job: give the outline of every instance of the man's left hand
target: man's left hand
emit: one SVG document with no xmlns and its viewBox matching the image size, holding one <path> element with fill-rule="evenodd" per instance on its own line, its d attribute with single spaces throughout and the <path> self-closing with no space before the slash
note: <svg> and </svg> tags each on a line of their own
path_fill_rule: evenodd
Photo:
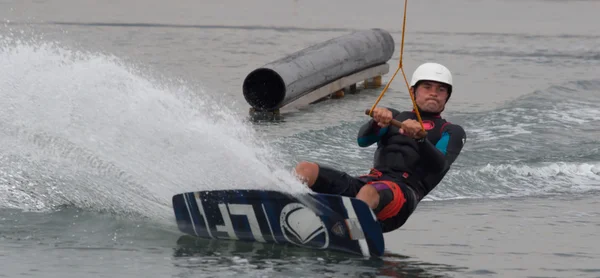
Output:
<svg viewBox="0 0 600 278">
<path fill-rule="evenodd" d="M 406 120 L 402 122 L 403 127 L 399 131 L 400 133 L 409 137 L 417 139 L 420 139 L 419 135 L 418 135 L 421 130 L 421 126 L 419 122 L 415 120 L 411 119 Z"/>
</svg>

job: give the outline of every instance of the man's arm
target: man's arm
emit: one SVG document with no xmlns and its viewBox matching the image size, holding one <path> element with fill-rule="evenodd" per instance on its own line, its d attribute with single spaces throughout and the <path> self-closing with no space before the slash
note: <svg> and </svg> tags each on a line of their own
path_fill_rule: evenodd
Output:
<svg viewBox="0 0 600 278">
<path fill-rule="evenodd" d="M 425 167 L 427 168 L 427 172 L 438 173 L 444 171 L 448 163 L 445 154 L 435 146 L 426 138 L 422 141 L 418 141 L 419 151 L 421 158 L 424 162 Z M 441 141 L 445 137 L 442 137 Z"/>
<path fill-rule="evenodd" d="M 357 142 L 360 147 L 367 147 L 379 141 L 383 135 L 387 133 L 389 126 L 382 128 L 372 119 L 371 119 L 360 128 L 357 138 Z M 399 111 L 391 108 L 386 108 L 392 112 L 392 118 L 395 119 L 400 113 Z"/>
<path fill-rule="evenodd" d="M 445 164 L 443 170 L 440 172 L 434 172 L 429 174 L 424 178 L 424 182 L 431 187 L 433 187 L 441 181 L 461 152 L 465 142 L 466 142 L 466 134 L 464 130 L 460 125 L 448 124 L 442 132 L 442 137 L 435 146 L 438 152 L 443 154 L 445 158 Z"/>
<path fill-rule="evenodd" d="M 446 157 L 448 164 L 448 168 L 456 160 L 460 153 L 466 141 L 466 134 L 463 128 L 459 125 L 452 124 L 448 124 L 442 132 L 442 137 L 436 145 L 436 148 L 440 150 Z"/>
<path fill-rule="evenodd" d="M 360 128 L 357 139 L 357 142 L 360 147 L 367 147 L 379 141 L 382 136 L 388 131 L 388 127 L 381 128 L 372 118 Z"/>
</svg>

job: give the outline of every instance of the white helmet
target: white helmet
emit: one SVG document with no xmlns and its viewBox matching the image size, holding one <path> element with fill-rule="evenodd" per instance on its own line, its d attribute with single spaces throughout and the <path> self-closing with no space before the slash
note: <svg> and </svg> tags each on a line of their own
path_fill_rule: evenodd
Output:
<svg viewBox="0 0 600 278">
<path fill-rule="evenodd" d="M 432 63 L 428 62 L 421 65 L 414 71 L 411 81 L 411 87 L 415 86 L 419 81 L 424 81 L 426 80 L 431 81 L 435 81 L 449 85 L 448 93 L 450 94 L 452 91 L 452 87 L 453 85 L 451 72 L 444 66 L 440 64 L 436 63 Z"/>
</svg>

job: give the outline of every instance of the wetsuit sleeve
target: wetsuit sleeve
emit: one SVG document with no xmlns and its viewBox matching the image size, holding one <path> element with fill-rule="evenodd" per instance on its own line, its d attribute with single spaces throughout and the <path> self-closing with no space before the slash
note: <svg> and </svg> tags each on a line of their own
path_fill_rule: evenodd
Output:
<svg viewBox="0 0 600 278">
<path fill-rule="evenodd" d="M 360 147 L 367 147 L 379 141 L 388 131 L 389 127 L 382 128 L 372 119 L 367 122 L 367 123 L 363 124 L 358 133 L 357 142 Z M 400 114 L 399 111 L 391 108 L 387 108 L 392 112 L 392 116 L 395 120 Z"/>
<path fill-rule="evenodd" d="M 357 142 L 360 147 L 367 147 L 379 141 L 380 138 L 386 133 L 388 129 L 387 127 L 383 128 L 379 127 L 374 120 L 370 120 L 370 121 L 366 123 L 360 128 L 359 133 L 357 138 Z"/>
<path fill-rule="evenodd" d="M 443 154 L 445 158 L 444 167 L 441 172 L 430 172 L 430 174 L 425 177 L 424 181 L 431 189 L 441 181 L 459 155 L 466 141 L 466 134 L 463 128 L 459 125 L 449 124 L 442 131 L 442 137 L 435 146 L 439 153 Z"/>
<path fill-rule="evenodd" d="M 442 132 L 442 137 L 436 145 L 436 148 L 440 150 L 446 157 L 446 161 L 448 162 L 448 167 L 456 160 L 462 150 L 463 146 L 466 141 L 466 134 L 463 128 L 459 125 L 449 124 L 444 129 Z"/>
<path fill-rule="evenodd" d="M 419 143 L 419 151 L 421 158 L 424 162 L 425 165 L 428 170 L 428 172 L 432 172 L 437 173 L 442 172 L 446 168 L 447 160 L 445 155 L 438 149 L 427 139 L 423 140 L 425 141 Z"/>
</svg>

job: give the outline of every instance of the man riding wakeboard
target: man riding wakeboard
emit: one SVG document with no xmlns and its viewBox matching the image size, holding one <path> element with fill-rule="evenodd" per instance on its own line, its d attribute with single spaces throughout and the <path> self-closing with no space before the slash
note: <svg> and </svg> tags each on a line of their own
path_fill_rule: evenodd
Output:
<svg viewBox="0 0 600 278">
<path fill-rule="evenodd" d="M 410 90 L 414 95 L 424 127 L 428 133 L 422 138 L 421 127 L 414 110 L 401 112 L 392 108 L 376 107 L 372 112 L 372 118 L 360 128 L 357 140 L 359 147 L 366 147 L 378 143 L 374 156 L 374 164 L 369 174 L 356 177 L 330 167 L 313 162 L 301 161 L 295 168 L 295 174 L 315 192 L 355 197 L 364 201 L 373 209 L 385 233 L 400 228 L 415 210 L 419 202 L 436 187 L 443 178 L 459 155 L 466 140 L 466 133 L 460 125 L 450 123 L 440 116 L 453 90 L 452 73 L 443 65 L 436 63 L 424 63 L 415 70 L 411 79 Z M 402 122 L 403 129 L 390 125 L 392 119 Z"/>
</svg>

